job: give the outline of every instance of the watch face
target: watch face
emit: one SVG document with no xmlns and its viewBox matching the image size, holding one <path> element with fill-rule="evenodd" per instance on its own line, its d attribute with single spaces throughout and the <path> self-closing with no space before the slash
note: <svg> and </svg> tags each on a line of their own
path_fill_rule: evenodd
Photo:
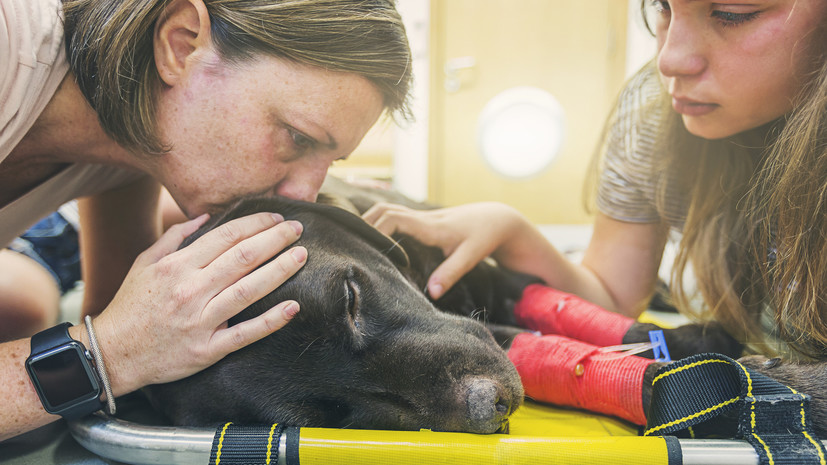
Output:
<svg viewBox="0 0 827 465">
<path fill-rule="evenodd" d="M 78 401 L 100 396 L 100 388 L 85 357 L 83 348 L 76 344 L 70 343 L 39 355 L 29 360 L 27 365 L 38 385 L 44 404 L 48 411 L 60 410 L 63 406 L 71 405 Z"/>
</svg>

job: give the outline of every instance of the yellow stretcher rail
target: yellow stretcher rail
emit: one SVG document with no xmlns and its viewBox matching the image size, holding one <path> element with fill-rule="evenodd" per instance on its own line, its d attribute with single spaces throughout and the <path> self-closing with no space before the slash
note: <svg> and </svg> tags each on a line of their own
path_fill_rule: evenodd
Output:
<svg viewBox="0 0 827 465">
<path fill-rule="evenodd" d="M 302 465 L 376 464 L 415 465 L 429 464 L 456 465 L 474 464 L 483 465 L 507 464 L 524 465 L 560 464 L 657 465 L 669 463 L 666 443 L 663 438 L 621 437 L 586 438 L 552 438 L 536 436 L 492 435 L 480 435 L 457 433 L 369 431 L 303 428 L 300 433 L 299 457 Z"/>
</svg>

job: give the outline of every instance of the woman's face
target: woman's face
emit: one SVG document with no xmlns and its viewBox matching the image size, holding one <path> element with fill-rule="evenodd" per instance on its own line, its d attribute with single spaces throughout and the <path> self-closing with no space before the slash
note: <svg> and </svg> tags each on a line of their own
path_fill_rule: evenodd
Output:
<svg viewBox="0 0 827 465">
<path fill-rule="evenodd" d="M 189 217 L 217 210 L 240 196 L 251 194 L 277 194 L 296 199 L 314 201 L 331 162 L 346 158 L 355 148 L 383 111 L 383 99 L 377 88 L 364 77 L 301 65 L 274 57 L 266 57 L 236 65 L 229 65 L 213 52 L 200 57 L 181 84 L 162 89 L 158 103 L 158 121 L 162 140 L 171 145 L 171 151 L 159 158 L 153 171 Z"/>
<path fill-rule="evenodd" d="M 799 89 L 807 67 L 808 46 L 818 46 L 815 30 L 824 17 L 827 3 L 823 0 L 671 0 L 654 2 L 657 11 L 656 32 L 658 47 L 657 65 L 665 87 L 672 98 L 673 108 L 680 114 L 689 132 L 711 140 L 726 137 L 769 123 L 792 109 L 792 100 Z"/>
</svg>

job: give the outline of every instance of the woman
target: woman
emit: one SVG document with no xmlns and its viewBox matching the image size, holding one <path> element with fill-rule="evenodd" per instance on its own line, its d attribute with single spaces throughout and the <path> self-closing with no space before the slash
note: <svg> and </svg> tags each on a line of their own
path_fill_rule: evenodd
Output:
<svg viewBox="0 0 827 465">
<path fill-rule="evenodd" d="M 820 0 L 764 0 L 749 3 L 700 0 L 654 1 L 657 59 L 631 79 L 609 121 L 597 198 L 598 212 L 591 241 L 581 264 L 568 263 L 523 216 L 502 204 L 474 204 L 430 212 L 414 212 L 390 205 L 378 206 L 364 216 L 385 233 L 406 232 L 441 248 L 450 256 L 430 277 L 428 289 L 437 298 L 475 263 L 490 254 L 504 266 L 540 276 L 548 285 L 578 295 L 616 312 L 637 318 L 654 289 L 668 233 L 672 227 L 683 231 L 679 255 L 673 269 L 675 292 L 683 310 L 721 321 L 731 333 L 757 350 L 773 354 L 772 340 L 776 335 L 800 353 L 822 359 L 827 357 L 827 253 L 824 197 L 827 186 L 827 36 L 827 4 Z M 705 304 L 702 309 L 690 309 L 680 278 L 691 262 Z"/>
<path fill-rule="evenodd" d="M 96 315 L 93 325 L 115 397 L 146 385 L 179 379 L 205 368 L 229 353 L 281 328 L 298 310 L 297 302 L 283 302 L 256 319 L 228 328 L 227 320 L 294 274 L 304 263 L 308 251 L 296 246 L 254 272 L 255 268 L 290 245 L 301 234 L 301 225 L 274 215 L 259 214 L 233 222 L 177 252 L 178 245 L 214 212 L 242 195 L 268 193 L 313 201 L 330 163 L 347 157 L 384 109 L 406 116 L 410 53 L 401 21 L 391 1 L 162 0 L 4 0 L 2 12 L 8 34 L 0 48 L 0 61 L 11 63 L 0 82 L 2 129 L 0 140 L 0 239 L 5 244 L 32 223 L 71 198 L 80 197 L 81 243 L 86 314 Z M 27 338 L 0 345 L 0 379 L 7 399 L 0 415 L 0 441 L 58 418 L 45 412 L 24 367 L 31 341 Z M 171 228 L 159 238 L 158 195 L 162 184 L 192 221 Z M 69 328 L 69 336 L 89 347 L 88 329 L 81 325 Z"/>
</svg>

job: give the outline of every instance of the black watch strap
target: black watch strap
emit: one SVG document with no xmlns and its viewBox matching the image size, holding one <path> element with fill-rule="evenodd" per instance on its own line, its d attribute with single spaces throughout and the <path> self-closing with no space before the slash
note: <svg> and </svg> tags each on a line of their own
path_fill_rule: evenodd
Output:
<svg viewBox="0 0 827 465">
<path fill-rule="evenodd" d="M 68 322 L 65 322 L 40 332 L 31 337 L 31 353 L 34 354 L 41 353 L 58 346 L 73 341 L 68 331 L 72 324 Z"/>
</svg>

